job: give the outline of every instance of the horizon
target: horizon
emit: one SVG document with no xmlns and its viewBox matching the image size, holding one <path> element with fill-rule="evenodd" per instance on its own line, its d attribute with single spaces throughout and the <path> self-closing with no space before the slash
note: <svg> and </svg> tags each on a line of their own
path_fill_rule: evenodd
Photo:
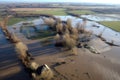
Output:
<svg viewBox="0 0 120 80">
<path fill-rule="evenodd" d="M 116 0 L 100 0 L 102 1 L 96 0 L 88 0 L 90 1 L 86 0 L 70 0 L 72 1 L 67 0 L 63 1 L 65 0 L 56 0 L 58 1 L 54 0 L 50 1 L 52 0 L 41 0 L 43 1 L 37 0 L 23 0 L 19 1 L 13 0 L 0 0 L 0 3 L 63 3 L 61 2 L 66 3 L 84 3 L 88 4 L 86 3 L 90 4 L 88 3 L 93 4 L 100 4 L 113 5 L 120 5 L 120 1 Z"/>
</svg>

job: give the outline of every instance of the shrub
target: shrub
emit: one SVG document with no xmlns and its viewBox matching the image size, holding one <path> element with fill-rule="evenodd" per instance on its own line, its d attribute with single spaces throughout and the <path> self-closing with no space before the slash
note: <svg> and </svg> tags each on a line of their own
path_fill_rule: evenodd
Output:
<svg viewBox="0 0 120 80">
<path fill-rule="evenodd" d="M 72 26 L 71 22 L 72 24 L 72 22 L 70 18 L 68 18 L 67 21 L 67 26 L 68 30 L 71 30 Z"/>
<path fill-rule="evenodd" d="M 69 34 L 65 34 L 64 37 L 65 47 L 66 47 L 71 50 L 72 48 L 76 46 L 76 41 L 74 39 L 70 38 L 70 35 Z"/>
<path fill-rule="evenodd" d="M 57 43 L 60 39 L 60 35 L 58 34 L 56 34 L 55 38 L 54 38 L 56 42 Z"/>
<path fill-rule="evenodd" d="M 28 47 L 22 42 L 20 41 L 16 43 L 15 44 L 15 49 L 18 54 L 19 58 L 21 59 L 23 63 L 27 61 L 26 60 L 29 61 L 27 60 L 28 58 L 26 51 L 27 52 L 28 51 Z"/>
<path fill-rule="evenodd" d="M 51 27 L 54 28 L 55 20 L 52 18 L 44 18 L 44 22 Z"/>
<path fill-rule="evenodd" d="M 63 32 L 63 24 L 61 23 L 57 23 L 56 27 L 56 31 L 60 34 L 64 33 Z"/>
</svg>

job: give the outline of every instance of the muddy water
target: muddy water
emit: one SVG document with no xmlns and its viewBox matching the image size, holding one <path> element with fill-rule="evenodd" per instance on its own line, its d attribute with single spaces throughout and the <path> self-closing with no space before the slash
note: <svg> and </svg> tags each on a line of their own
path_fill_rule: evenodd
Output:
<svg viewBox="0 0 120 80">
<path fill-rule="evenodd" d="M 26 73 L 23 68 L 21 62 L 19 61 L 15 51 L 14 48 L 13 44 L 12 44 L 7 40 L 6 39 L 0 27 L 0 80 L 18 80 L 16 79 L 21 80 L 30 80 L 29 76 L 27 75 L 26 74 Z"/>
</svg>

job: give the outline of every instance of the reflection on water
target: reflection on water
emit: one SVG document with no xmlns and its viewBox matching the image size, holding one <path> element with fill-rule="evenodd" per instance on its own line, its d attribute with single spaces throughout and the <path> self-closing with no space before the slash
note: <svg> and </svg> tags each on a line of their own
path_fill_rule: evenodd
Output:
<svg viewBox="0 0 120 80">
<path fill-rule="evenodd" d="M 37 37 L 38 35 L 41 31 L 45 31 L 49 30 L 49 27 L 46 25 L 36 25 L 35 28 L 30 26 L 28 27 L 26 27 L 22 28 L 22 33 L 28 38 L 33 37 Z"/>
<path fill-rule="evenodd" d="M 1 27 L 0 30 L 0 45 L 7 44 L 9 43 L 6 39 L 3 33 Z"/>
<path fill-rule="evenodd" d="M 82 15 L 81 17 L 87 18 L 87 19 L 95 21 L 120 21 L 120 19 L 118 18 L 110 17 L 102 15 Z"/>
<path fill-rule="evenodd" d="M 86 27 L 86 29 L 94 31 L 92 32 L 97 35 L 102 34 L 101 38 L 102 36 L 106 41 L 107 42 L 111 43 L 113 40 L 113 44 L 118 45 L 120 45 L 120 32 L 117 32 L 109 28 L 98 23 L 92 21 L 88 21 Z M 99 26 L 99 28 L 95 27 L 92 26 L 95 25 Z"/>
</svg>

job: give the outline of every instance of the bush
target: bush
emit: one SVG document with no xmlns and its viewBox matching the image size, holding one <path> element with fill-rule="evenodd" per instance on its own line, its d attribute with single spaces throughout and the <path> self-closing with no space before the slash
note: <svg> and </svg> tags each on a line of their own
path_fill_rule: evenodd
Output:
<svg viewBox="0 0 120 80">
<path fill-rule="evenodd" d="M 52 18 L 44 18 L 44 22 L 51 27 L 54 28 L 54 25 L 56 21 Z"/>
<path fill-rule="evenodd" d="M 77 23 L 77 29 L 79 33 L 84 33 L 84 29 L 85 31 L 84 27 L 84 25 L 83 27 L 81 23 Z"/>
<path fill-rule="evenodd" d="M 71 30 L 72 26 L 72 24 L 70 23 L 72 23 L 71 19 L 68 18 L 67 21 L 67 26 L 68 30 Z"/>
<path fill-rule="evenodd" d="M 65 34 L 64 37 L 65 47 L 66 47 L 71 50 L 72 48 L 76 46 L 76 41 L 74 39 L 70 38 L 70 35 L 69 34 Z"/>
<path fill-rule="evenodd" d="M 57 23 L 56 28 L 57 33 L 62 34 L 63 32 L 63 24 L 61 23 Z"/>
<path fill-rule="evenodd" d="M 60 39 L 60 35 L 58 34 L 56 34 L 55 38 L 54 38 L 56 42 L 57 43 Z"/>
</svg>

